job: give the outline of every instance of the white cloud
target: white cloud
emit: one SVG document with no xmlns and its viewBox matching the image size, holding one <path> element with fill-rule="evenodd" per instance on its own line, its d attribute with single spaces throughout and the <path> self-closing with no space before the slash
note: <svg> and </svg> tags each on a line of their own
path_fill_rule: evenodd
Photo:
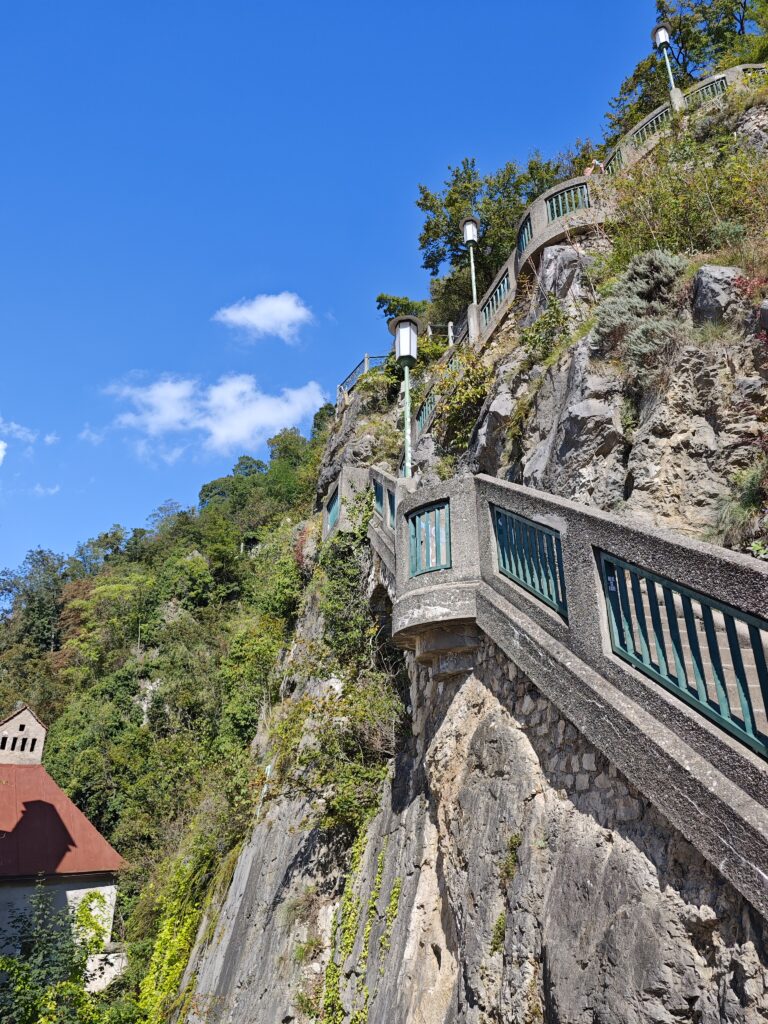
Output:
<svg viewBox="0 0 768 1024">
<path fill-rule="evenodd" d="M 170 465 L 177 461 L 190 446 L 200 443 L 192 440 L 169 447 L 163 444 L 163 437 L 184 433 L 200 436 L 203 447 L 211 451 L 222 453 L 257 447 L 278 430 L 297 425 L 309 417 L 325 400 L 319 384 L 313 381 L 294 389 L 285 389 L 275 396 L 260 391 L 253 375 L 226 375 L 207 387 L 192 379 L 166 377 L 145 386 L 129 385 L 114 385 L 108 389 L 108 393 L 132 405 L 133 409 L 118 415 L 116 426 L 136 430 L 142 435 L 135 448 L 140 457 L 152 460 L 159 459 Z"/>
<path fill-rule="evenodd" d="M 0 466 L 3 462 L 8 448 L 7 442 L 3 441 L 0 441 Z"/>
<path fill-rule="evenodd" d="M 86 423 L 78 435 L 78 439 L 94 445 L 100 445 L 104 440 L 104 432 L 100 433 L 92 429 L 89 423 Z"/>
<path fill-rule="evenodd" d="M 277 336 L 289 344 L 295 341 L 300 327 L 312 321 L 314 315 L 297 294 L 288 291 L 273 295 L 265 294 L 258 295 L 252 299 L 243 299 L 232 305 L 221 309 L 216 312 L 213 319 L 230 327 L 241 328 L 254 339 L 266 336 Z"/>
<path fill-rule="evenodd" d="M 107 393 L 129 401 L 134 405 L 135 411 L 122 414 L 117 421 L 118 426 L 135 428 L 152 437 L 156 437 L 171 431 L 187 430 L 194 427 L 196 418 L 195 400 L 196 382 L 192 380 L 163 378 L 147 386 L 114 385 L 107 389 Z"/>
<path fill-rule="evenodd" d="M 60 485 L 58 484 L 46 487 L 38 483 L 37 483 L 32 490 L 34 495 L 40 497 L 46 497 L 56 495 L 60 490 Z"/>
<path fill-rule="evenodd" d="M 45 445 L 51 445 L 55 444 L 59 442 L 60 438 L 55 432 L 50 432 L 45 435 L 43 439 Z"/>
<path fill-rule="evenodd" d="M 13 421 L 8 421 L 0 417 L 0 435 L 31 444 L 35 442 L 37 438 L 38 433 Z"/>
</svg>

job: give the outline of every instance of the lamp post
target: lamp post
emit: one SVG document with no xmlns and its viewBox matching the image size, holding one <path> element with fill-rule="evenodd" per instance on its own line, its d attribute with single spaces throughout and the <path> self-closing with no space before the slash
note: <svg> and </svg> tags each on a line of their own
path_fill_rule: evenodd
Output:
<svg viewBox="0 0 768 1024">
<path fill-rule="evenodd" d="M 474 247 L 478 241 L 479 221 L 475 218 L 470 216 L 461 221 L 461 227 L 463 234 L 463 241 L 469 248 L 473 304 L 477 304 L 476 276 L 474 258 Z"/>
<path fill-rule="evenodd" d="M 666 23 L 659 23 L 652 31 L 652 40 L 655 48 L 662 51 L 664 56 L 670 83 L 670 90 L 674 90 L 676 86 L 669 56 L 671 33 L 670 26 Z"/>
<path fill-rule="evenodd" d="M 418 349 L 418 335 L 420 328 L 420 321 L 416 317 L 406 315 L 397 317 L 389 322 L 389 329 L 395 340 L 395 351 L 397 362 L 404 368 L 404 474 L 406 478 L 411 478 L 411 414 L 410 391 L 410 370 L 416 362 Z"/>
</svg>

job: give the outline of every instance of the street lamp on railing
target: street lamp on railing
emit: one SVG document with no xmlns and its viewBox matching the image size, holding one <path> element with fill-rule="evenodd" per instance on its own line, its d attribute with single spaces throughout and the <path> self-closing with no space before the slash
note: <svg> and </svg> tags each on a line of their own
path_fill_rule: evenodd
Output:
<svg viewBox="0 0 768 1024">
<path fill-rule="evenodd" d="M 668 73 L 670 84 L 670 89 L 674 90 L 676 86 L 669 56 L 671 33 L 670 26 L 665 23 L 659 23 L 652 31 L 652 40 L 655 48 L 662 51 L 665 61 Z"/>
<path fill-rule="evenodd" d="M 474 258 L 474 248 L 478 241 L 479 221 L 475 218 L 471 216 L 462 220 L 461 225 L 464 243 L 469 249 L 473 304 L 477 305 L 477 299 L 476 276 Z"/>
<path fill-rule="evenodd" d="M 419 319 L 413 316 L 404 315 L 397 317 L 390 321 L 388 326 L 391 334 L 395 336 L 395 353 L 397 361 L 403 368 L 404 372 L 404 474 L 406 478 L 411 477 L 411 419 L 410 396 L 410 369 L 415 365 L 418 352 L 418 335 L 421 327 Z"/>
</svg>

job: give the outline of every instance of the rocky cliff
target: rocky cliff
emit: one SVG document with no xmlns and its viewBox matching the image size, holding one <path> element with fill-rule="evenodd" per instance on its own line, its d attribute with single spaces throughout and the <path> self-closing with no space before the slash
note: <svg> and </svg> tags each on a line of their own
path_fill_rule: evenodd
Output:
<svg viewBox="0 0 768 1024">
<path fill-rule="evenodd" d="M 279 1024 L 314 1020 L 334 1024 L 474 1024 L 712 1022 L 768 1021 L 768 949 L 765 921 L 618 771 L 486 638 L 471 670 L 440 681 L 408 655 L 408 721 L 375 812 L 352 840 L 322 829 L 313 810 L 317 800 L 271 786 L 222 908 L 201 934 L 186 977 L 195 990 L 186 1017 L 196 1024 Z M 690 268 L 654 266 L 661 290 L 639 302 L 599 294 L 592 271 L 605 239 L 546 249 L 533 291 L 497 331 L 483 357 L 493 380 L 466 450 L 454 471 L 497 475 L 691 536 L 712 537 L 735 471 L 748 466 L 768 425 L 768 351 L 743 269 L 703 263 Z M 399 409 L 362 387 L 338 416 L 317 489 L 325 495 L 343 465 L 368 465 L 397 457 L 391 441 Z M 535 359 L 519 339 L 550 310 L 554 298 L 568 321 L 568 342 Z M 288 673 L 287 701 L 313 693 L 333 697 L 340 685 L 333 675 Z M 363 570 L 370 606 L 385 630 L 388 601 L 382 567 L 369 557 Z M 414 461 L 426 480 L 440 471 L 446 452 L 437 433 L 420 438 Z M 297 628 L 297 648 L 309 649 L 324 629 L 322 613 L 309 601 Z M 763 113 L 749 111 L 744 128 L 759 140 L 766 129 Z M 271 759 L 267 729 L 255 744 L 265 763 Z M 647 347 L 633 350 L 630 341 L 639 323 Z M 624 305 L 637 322 L 622 321 Z"/>
</svg>

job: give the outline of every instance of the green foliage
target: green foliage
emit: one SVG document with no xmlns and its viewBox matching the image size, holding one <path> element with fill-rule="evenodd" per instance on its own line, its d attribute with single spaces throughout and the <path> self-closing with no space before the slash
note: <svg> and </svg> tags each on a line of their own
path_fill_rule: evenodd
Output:
<svg viewBox="0 0 768 1024">
<path fill-rule="evenodd" d="M 105 898 L 97 892 L 86 896 L 75 911 L 55 909 L 53 896 L 41 883 L 31 897 L 27 909 L 10 913 L 8 930 L 0 934 L 0 947 L 9 952 L 0 955 L 0 1019 L 17 1024 L 108 1024 L 107 1008 L 101 1000 L 87 992 L 85 985 L 91 978 L 87 969 L 88 956 L 103 947 L 104 931 L 99 914 Z"/>
<path fill-rule="evenodd" d="M 275 701 L 277 690 L 275 667 L 293 624 L 304 585 L 297 555 L 296 523 L 312 511 L 317 469 L 333 407 L 319 411 L 310 440 L 289 429 L 271 439 L 269 464 L 243 455 L 231 474 L 203 487 L 199 509 L 190 510 L 168 500 L 151 516 L 149 528 L 127 532 L 118 526 L 81 545 L 70 559 L 41 551 L 32 552 L 19 570 L 2 574 L 3 613 L 0 619 L 0 705 L 9 711 L 16 699 L 29 702 L 50 727 L 45 756 L 49 772 L 129 863 L 120 881 L 118 918 L 128 943 L 129 971 L 102 999 L 113 1024 L 160 1021 L 174 1004 L 192 939 L 211 892 L 231 870 L 238 845 L 248 829 L 263 777 L 250 760 L 249 747 L 261 713 Z"/>
<path fill-rule="evenodd" d="M 731 483 L 731 494 L 724 499 L 720 506 L 716 534 L 721 543 L 740 549 L 750 550 L 756 557 L 764 558 L 768 535 L 768 455 L 761 452 L 749 467 L 735 474 Z"/>
<path fill-rule="evenodd" d="M 442 366 L 434 386 L 438 401 L 436 417 L 433 430 L 450 454 L 459 454 L 466 450 L 476 421 L 487 396 L 492 378 L 492 371 L 470 348 L 462 347 L 457 350 L 453 368 Z"/>
<path fill-rule="evenodd" d="M 321 570 L 318 600 L 318 606 L 324 620 L 324 639 L 340 664 L 361 667 L 370 663 L 372 645 L 377 633 L 368 610 L 365 592 L 364 568 L 367 550 L 354 533 L 335 533 L 323 549 L 320 561 Z"/>
<path fill-rule="evenodd" d="M 324 828 L 354 835 L 378 805 L 382 785 L 388 771 L 388 761 L 394 754 L 403 712 L 402 701 L 386 675 L 371 671 L 344 683 L 341 693 L 290 701 L 277 710 L 270 734 L 275 778 L 286 790 L 303 794 L 317 801 L 317 824 Z"/>
<path fill-rule="evenodd" d="M 670 53 L 677 85 L 684 89 L 719 66 L 728 66 L 743 61 L 763 59 L 754 55 L 764 51 L 765 39 L 758 36 L 761 20 L 763 33 L 768 27 L 765 0 L 656 0 L 657 20 L 667 22 L 671 28 L 671 44 Z M 668 80 L 663 56 L 652 52 L 643 58 L 623 83 L 616 98 L 612 100 L 607 118 L 608 124 L 607 143 L 612 144 L 658 106 L 668 102 Z"/>
<path fill-rule="evenodd" d="M 554 296 L 550 294 L 547 299 L 546 309 L 541 313 L 534 323 L 522 331 L 520 337 L 521 344 L 525 347 L 533 360 L 537 362 L 547 358 L 562 342 L 570 333 L 570 322 L 567 314 L 561 302 Z"/>
<path fill-rule="evenodd" d="M 596 315 L 595 340 L 603 355 L 615 354 L 625 368 L 627 395 L 636 404 L 646 392 L 659 386 L 670 357 L 683 337 L 680 323 L 674 316 L 674 297 L 678 282 L 687 263 L 681 258 L 659 250 L 653 250 L 633 259 L 626 271 L 615 284 L 610 295 L 599 307 Z"/>
<path fill-rule="evenodd" d="M 399 908 L 399 902 L 403 883 L 401 878 L 397 877 L 394 881 L 385 913 L 385 929 L 381 941 L 381 947 L 382 951 L 388 951 L 390 947 L 392 933 Z"/>
<path fill-rule="evenodd" d="M 738 142 L 727 127 L 714 132 L 709 128 L 702 139 L 695 125 L 680 129 L 659 144 L 653 154 L 614 179 L 617 204 L 614 223 L 608 227 L 614 243 L 613 265 L 618 269 L 625 268 L 634 256 L 652 250 L 664 249 L 670 252 L 687 253 L 712 251 L 752 240 L 761 245 L 764 254 L 768 248 L 765 226 L 768 215 L 768 158 L 759 156 Z"/>
<path fill-rule="evenodd" d="M 429 303 L 424 300 L 412 300 L 406 297 L 390 295 L 382 292 L 376 298 L 376 308 L 383 313 L 385 319 L 390 320 L 399 316 L 409 315 L 424 318 L 429 317 Z"/>
<path fill-rule="evenodd" d="M 507 851 L 500 867 L 500 878 L 502 886 L 507 886 L 514 878 L 517 870 L 518 860 L 518 853 L 523 837 L 519 834 L 514 834 L 509 837 L 507 845 Z"/>
<path fill-rule="evenodd" d="M 342 971 L 345 963 L 351 955 L 356 937 L 360 913 L 360 900 L 355 891 L 355 887 L 367 839 L 367 824 L 361 827 L 351 848 L 349 866 L 336 923 L 332 953 L 326 968 L 322 1010 L 322 1024 L 344 1024 L 346 1016 L 340 993 Z"/>
<path fill-rule="evenodd" d="M 493 955 L 503 951 L 505 942 L 506 930 L 506 912 L 501 912 L 495 922 L 492 934 L 490 950 Z"/>
</svg>

